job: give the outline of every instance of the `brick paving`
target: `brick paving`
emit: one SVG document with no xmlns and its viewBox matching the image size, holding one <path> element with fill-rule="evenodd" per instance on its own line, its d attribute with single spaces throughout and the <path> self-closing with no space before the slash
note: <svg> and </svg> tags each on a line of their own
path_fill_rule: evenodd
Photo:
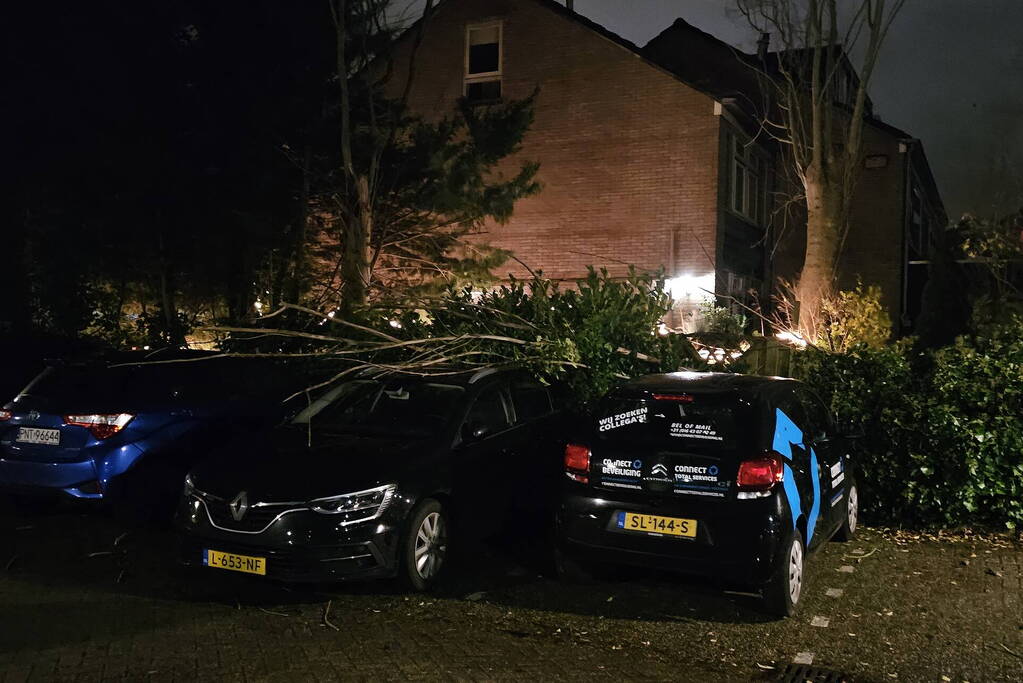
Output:
<svg viewBox="0 0 1023 683">
<path fill-rule="evenodd" d="M 188 680 L 244 681 L 347 680 L 771 680 L 800 653 L 813 653 L 813 664 L 864 681 L 1023 681 L 1023 551 L 1011 542 L 977 539 L 919 540 L 868 530 L 853 544 L 832 544 L 810 559 L 810 580 L 800 615 L 777 622 L 758 611 L 754 599 L 668 575 L 633 572 L 589 586 L 564 585 L 546 576 L 538 547 L 526 539 L 474 546 L 449 584 L 433 596 L 404 595 L 387 582 L 292 588 L 210 570 L 185 571 L 173 566 L 173 535 L 159 529 L 128 532 L 101 515 L 57 514 L 31 518 L 0 514 L 0 681 Z"/>
</svg>

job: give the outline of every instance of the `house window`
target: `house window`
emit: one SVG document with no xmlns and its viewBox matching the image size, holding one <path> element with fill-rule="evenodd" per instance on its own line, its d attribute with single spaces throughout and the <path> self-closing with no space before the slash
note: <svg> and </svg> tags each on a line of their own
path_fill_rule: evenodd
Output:
<svg viewBox="0 0 1023 683">
<path fill-rule="evenodd" d="M 502 22 L 492 22 L 467 26 L 466 39 L 464 94 L 469 101 L 488 101 L 501 99 L 502 68 L 503 64 Z"/>
<path fill-rule="evenodd" d="M 763 224 L 766 205 L 766 190 L 767 164 L 763 156 L 755 146 L 732 132 L 727 132 L 726 137 L 728 168 L 728 205 L 732 210 L 758 225 Z"/>
</svg>

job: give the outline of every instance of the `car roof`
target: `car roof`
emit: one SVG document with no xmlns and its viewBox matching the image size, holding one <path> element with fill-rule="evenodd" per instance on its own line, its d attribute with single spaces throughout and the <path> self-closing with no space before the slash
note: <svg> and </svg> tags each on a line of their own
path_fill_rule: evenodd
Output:
<svg viewBox="0 0 1023 683">
<path fill-rule="evenodd" d="M 682 391 L 696 393 L 734 393 L 750 397 L 758 397 L 767 391 L 782 384 L 799 384 L 793 379 L 780 377 L 708 372 L 692 372 L 688 371 L 648 375 L 627 381 L 617 388 L 618 393 L 642 393 L 675 392 Z"/>
<path fill-rule="evenodd" d="M 429 369 L 428 374 L 398 370 L 371 368 L 356 376 L 363 379 L 400 379 L 448 384 L 458 386 L 467 387 L 478 383 L 485 378 L 491 377 L 521 374 L 525 372 L 522 368 L 512 366 L 508 367 L 488 367 L 480 369 L 467 369 L 455 367 L 446 367 L 436 366 Z"/>
</svg>

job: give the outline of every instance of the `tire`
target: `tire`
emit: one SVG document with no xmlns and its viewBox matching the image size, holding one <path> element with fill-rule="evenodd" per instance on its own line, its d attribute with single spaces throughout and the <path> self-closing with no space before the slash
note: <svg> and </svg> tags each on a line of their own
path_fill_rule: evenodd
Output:
<svg viewBox="0 0 1023 683">
<path fill-rule="evenodd" d="M 849 483 L 846 504 L 846 513 L 842 524 L 836 532 L 833 539 L 840 542 L 846 542 L 854 539 L 858 527 L 859 509 L 858 488 L 854 480 Z"/>
<path fill-rule="evenodd" d="M 589 568 L 577 559 L 568 554 L 560 547 L 556 544 L 554 550 L 554 562 L 555 572 L 559 580 L 571 583 L 577 583 L 586 584 L 593 583 L 595 579 L 594 574 Z"/>
<path fill-rule="evenodd" d="M 762 600 L 764 607 L 769 613 L 782 618 L 791 616 L 796 613 L 805 584 L 805 548 L 801 533 L 795 529 L 787 538 L 773 576 L 763 590 Z"/>
<path fill-rule="evenodd" d="M 115 515 L 120 521 L 130 526 L 153 527 L 165 527 L 169 525 L 180 498 L 183 482 L 188 469 L 175 463 L 154 460 L 150 461 L 143 461 L 116 479 L 110 498 Z"/>
<path fill-rule="evenodd" d="M 432 499 L 425 499 L 410 514 L 406 534 L 399 548 L 398 577 L 402 585 L 408 590 L 415 592 L 430 591 L 444 575 L 448 557 L 449 519 L 446 511 L 439 501 Z"/>
<path fill-rule="evenodd" d="M 6 506 L 13 514 L 21 516 L 37 516 L 55 508 L 55 499 L 47 500 L 46 498 L 22 494 L 11 494 Z"/>
</svg>

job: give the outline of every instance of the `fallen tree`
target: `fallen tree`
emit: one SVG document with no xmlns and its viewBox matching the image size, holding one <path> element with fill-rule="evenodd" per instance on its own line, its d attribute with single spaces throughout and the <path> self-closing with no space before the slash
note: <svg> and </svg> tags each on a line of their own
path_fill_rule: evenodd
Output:
<svg viewBox="0 0 1023 683">
<path fill-rule="evenodd" d="M 566 382 L 574 398 L 583 404 L 599 396 L 621 379 L 641 374 L 705 366 L 686 336 L 666 332 L 658 326 L 673 304 L 660 275 L 632 271 L 626 279 L 613 279 L 604 271 L 590 270 L 588 276 L 566 286 L 537 274 L 527 280 L 515 280 L 487 291 L 451 287 L 438 295 L 369 308 L 347 317 L 287 303 L 248 326 L 212 326 L 205 330 L 226 336 L 221 356 L 245 357 L 268 356 L 300 358 L 336 366 L 321 382 L 307 388 L 306 392 L 318 391 L 369 368 L 435 377 L 473 369 L 519 367 L 526 369 L 543 382 Z"/>
</svg>

